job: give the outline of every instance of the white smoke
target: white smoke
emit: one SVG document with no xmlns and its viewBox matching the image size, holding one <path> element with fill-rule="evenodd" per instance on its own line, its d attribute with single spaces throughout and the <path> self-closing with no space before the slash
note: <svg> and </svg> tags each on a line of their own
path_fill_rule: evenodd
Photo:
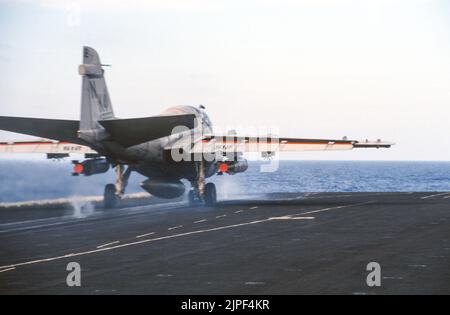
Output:
<svg viewBox="0 0 450 315">
<path fill-rule="evenodd" d="M 73 217 L 79 219 L 85 218 L 92 215 L 94 213 L 95 209 L 95 208 L 92 202 L 88 200 L 78 197 L 73 197 L 69 200 L 72 206 L 74 211 L 73 213 Z"/>
<path fill-rule="evenodd" d="M 234 175 L 229 175 L 225 174 L 221 176 L 221 178 L 216 181 L 218 198 L 222 200 L 234 199 L 236 196 L 240 195 L 245 191 L 241 185 L 239 178 L 235 179 Z"/>
</svg>

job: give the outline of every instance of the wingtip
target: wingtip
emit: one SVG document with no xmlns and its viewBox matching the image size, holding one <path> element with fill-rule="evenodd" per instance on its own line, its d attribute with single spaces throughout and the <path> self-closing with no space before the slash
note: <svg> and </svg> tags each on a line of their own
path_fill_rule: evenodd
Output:
<svg viewBox="0 0 450 315">
<path fill-rule="evenodd" d="M 371 141 L 367 140 L 359 141 L 355 141 L 353 144 L 354 148 L 390 148 L 397 143 L 385 141 L 381 141 L 379 138 L 377 141 Z"/>
</svg>

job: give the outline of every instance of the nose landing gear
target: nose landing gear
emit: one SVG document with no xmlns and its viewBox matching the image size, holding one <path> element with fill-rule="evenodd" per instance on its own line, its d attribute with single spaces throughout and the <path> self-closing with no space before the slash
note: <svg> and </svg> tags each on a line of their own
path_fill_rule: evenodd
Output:
<svg viewBox="0 0 450 315">
<path fill-rule="evenodd" d="M 216 188 L 214 183 L 207 183 L 205 186 L 205 195 L 204 197 L 205 205 L 210 206 L 214 206 L 216 203 L 217 199 Z"/>
<path fill-rule="evenodd" d="M 216 187 L 214 183 L 208 183 L 204 186 L 204 190 L 203 194 L 201 194 L 198 188 L 194 185 L 192 185 L 193 189 L 190 190 L 188 194 L 189 205 L 194 206 L 204 205 L 209 206 L 213 206 L 217 203 L 217 198 Z"/>
</svg>

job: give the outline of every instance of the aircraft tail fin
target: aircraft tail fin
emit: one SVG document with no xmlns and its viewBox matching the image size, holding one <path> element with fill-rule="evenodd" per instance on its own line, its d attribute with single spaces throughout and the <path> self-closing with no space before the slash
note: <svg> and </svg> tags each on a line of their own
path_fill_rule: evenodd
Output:
<svg viewBox="0 0 450 315">
<path fill-rule="evenodd" d="M 92 48 L 84 46 L 83 49 L 83 63 L 79 67 L 79 73 L 82 77 L 81 115 L 80 120 L 80 131 L 79 136 L 83 139 L 89 142 L 95 142 L 101 140 L 107 135 L 102 125 L 97 121 L 102 120 L 110 120 L 115 118 L 109 94 L 104 76 L 104 71 L 98 53 Z"/>
</svg>

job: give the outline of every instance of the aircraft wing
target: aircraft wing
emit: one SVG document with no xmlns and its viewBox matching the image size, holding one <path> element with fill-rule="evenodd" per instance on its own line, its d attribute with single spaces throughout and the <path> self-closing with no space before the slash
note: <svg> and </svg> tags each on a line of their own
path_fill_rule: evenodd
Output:
<svg viewBox="0 0 450 315">
<path fill-rule="evenodd" d="M 53 154 L 56 158 L 58 155 L 74 153 L 87 154 L 96 154 L 97 152 L 87 146 L 61 141 L 57 141 L 47 140 L 41 139 L 43 140 L 29 141 L 1 142 L 0 143 L 0 153 L 45 153 L 49 155 L 50 158 Z"/>
<path fill-rule="evenodd" d="M 206 153 L 219 152 L 260 152 L 264 153 L 279 152 L 323 151 L 350 150 L 357 148 L 390 148 L 394 143 L 388 142 L 384 142 L 380 140 L 374 141 L 365 140 L 361 141 L 343 139 L 339 140 L 325 139 L 288 138 L 268 137 L 251 137 L 229 136 L 206 136 L 201 141 L 197 141 L 192 149 L 193 153 L 208 152 Z"/>
<path fill-rule="evenodd" d="M 101 120 L 99 122 L 111 136 L 113 140 L 117 142 L 124 147 L 128 147 L 171 135 L 174 128 L 183 126 L 191 130 L 195 125 L 195 115 L 191 114 L 184 115 L 156 116 L 151 117 L 127 119 Z"/>
<path fill-rule="evenodd" d="M 84 141 L 78 137 L 79 121 L 71 120 L 47 119 L 35 118 L 13 117 L 0 116 L 0 130 L 2 130 L 19 133 L 50 139 L 69 142 L 84 145 Z"/>
<path fill-rule="evenodd" d="M 158 116 L 151 117 L 130 119 L 123 119 L 101 120 L 99 122 L 111 136 L 113 141 L 115 141 L 124 147 L 128 147 L 163 137 L 170 136 L 174 128 L 183 126 L 191 130 L 195 125 L 195 115 L 190 114 L 184 115 Z M 73 120 L 45 119 L 37 118 L 12 117 L 0 116 L 0 130 L 2 130 L 19 133 L 76 144 L 83 146 L 88 144 L 78 136 L 80 122 Z"/>
</svg>

